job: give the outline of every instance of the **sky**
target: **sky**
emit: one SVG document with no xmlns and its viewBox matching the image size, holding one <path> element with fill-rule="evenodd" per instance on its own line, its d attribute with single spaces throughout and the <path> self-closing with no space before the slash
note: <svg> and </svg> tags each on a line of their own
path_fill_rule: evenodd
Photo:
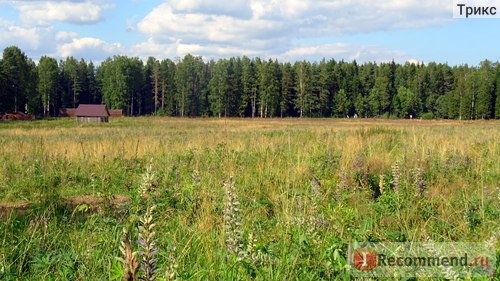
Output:
<svg viewBox="0 0 500 281">
<path fill-rule="evenodd" d="M 114 55 L 134 56 L 145 60 L 149 57 L 177 59 L 189 54 L 202 56 L 206 60 L 242 56 L 278 59 L 284 61 L 332 59 L 350 61 L 355 60 L 359 63 L 395 61 L 399 63 L 412 62 L 435 62 L 453 65 L 477 65 L 484 59 L 500 61 L 500 19 L 459 19 L 453 18 L 453 2 L 449 0 L 232 0 L 74 0 L 52 1 L 22 0 L 0 0 L 0 50 L 13 45 L 17 46 L 29 57 L 36 61 L 44 55 L 62 59 L 73 56 L 98 63 Z"/>
</svg>

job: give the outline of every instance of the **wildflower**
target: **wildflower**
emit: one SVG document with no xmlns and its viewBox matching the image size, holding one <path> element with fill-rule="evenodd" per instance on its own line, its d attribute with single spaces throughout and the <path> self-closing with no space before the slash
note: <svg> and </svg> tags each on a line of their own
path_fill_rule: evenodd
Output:
<svg viewBox="0 0 500 281">
<path fill-rule="evenodd" d="M 198 170 L 194 170 L 191 176 L 192 178 L 192 180 L 193 184 L 198 185 L 200 182 L 200 174 Z"/>
<path fill-rule="evenodd" d="M 314 176 L 311 181 L 311 190 L 312 196 L 309 200 L 307 208 L 308 212 L 308 216 L 306 220 L 306 224 L 307 228 L 306 231 L 308 235 L 314 243 L 318 243 L 319 239 L 319 231 L 321 228 L 329 225 L 329 221 L 325 220 L 319 210 L 319 205 L 323 197 L 321 190 L 321 186 L 319 181 Z"/>
<path fill-rule="evenodd" d="M 143 199 L 148 198 L 150 193 L 154 191 L 156 187 L 156 174 L 153 170 L 153 159 L 151 158 L 150 162 L 146 168 L 146 172 L 143 175 L 141 184 L 139 188 L 139 193 L 141 198 Z"/>
<path fill-rule="evenodd" d="M 381 196 L 384 192 L 385 182 L 385 178 L 383 174 L 382 174 L 380 175 L 379 176 L 379 188 L 380 194 Z"/>
<path fill-rule="evenodd" d="M 496 246 L 498 235 L 499 232 L 497 231 L 498 232 L 494 232 L 490 238 L 485 242 L 487 248 L 491 249 L 495 249 L 496 247 Z"/>
<path fill-rule="evenodd" d="M 141 267 L 143 275 L 140 278 L 140 280 L 148 281 L 152 281 L 156 279 L 155 273 L 157 272 L 156 265 L 157 259 L 154 257 L 158 250 L 156 246 L 155 233 L 154 229 L 155 225 L 152 221 L 153 221 L 153 213 L 157 205 L 152 206 L 147 208 L 146 212 L 143 218 L 141 218 L 141 224 L 143 224 L 139 226 L 139 238 L 138 243 L 141 249 L 142 249 L 141 254 L 142 254 Z"/>
<path fill-rule="evenodd" d="M 312 193 L 316 196 L 320 194 L 320 190 L 321 186 L 319 180 L 314 176 L 313 175 L 310 181 L 311 189 Z"/>
<path fill-rule="evenodd" d="M 257 261 L 257 257 L 256 246 L 257 241 L 253 235 L 254 234 L 250 232 L 248 236 L 247 247 L 246 246 L 245 256 L 248 260 L 253 261 Z"/>
<path fill-rule="evenodd" d="M 346 171 L 342 168 L 340 172 L 340 179 L 338 185 L 338 189 L 342 190 L 346 190 L 348 187 L 348 183 L 347 185 L 348 179 L 348 175 Z"/>
<path fill-rule="evenodd" d="M 121 243 L 120 250 L 124 258 L 116 258 L 123 263 L 125 268 L 124 275 L 124 281 L 137 281 L 137 274 L 139 270 L 139 262 L 137 258 L 137 252 L 132 252 L 129 234 L 125 227 L 123 230 L 123 235 L 124 237 Z"/>
<path fill-rule="evenodd" d="M 423 176 L 423 171 L 421 168 L 417 168 L 414 173 L 414 181 L 416 189 L 415 192 L 415 196 L 423 196 L 427 186 L 427 184 Z"/>
<path fill-rule="evenodd" d="M 237 197 L 235 190 L 234 182 L 231 176 L 229 182 L 225 183 L 224 186 L 226 192 L 226 196 L 224 214 L 224 220 L 225 238 L 226 248 L 229 254 L 237 255 L 238 259 L 242 259 L 244 255 L 242 239 L 241 238 L 241 229 L 240 204 Z"/>
<path fill-rule="evenodd" d="M 177 278 L 177 272 L 178 264 L 174 254 L 175 250 L 175 247 L 173 247 L 170 251 L 168 257 L 167 264 L 167 268 L 165 274 L 165 279 L 168 280 L 176 280 Z"/>
<path fill-rule="evenodd" d="M 97 187 L 97 177 L 95 173 L 91 173 L 90 178 L 90 184 L 92 191 L 93 194 L 95 194 L 95 191 Z"/>
<path fill-rule="evenodd" d="M 400 178 L 401 176 L 399 164 L 398 162 L 395 162 L 393 166 L 392 165 L 392 170 L 393 182 L 392 180 L 393 190 L 396 192 L 394 193 L 399 193 L 400 187 Z"/>
</svg>

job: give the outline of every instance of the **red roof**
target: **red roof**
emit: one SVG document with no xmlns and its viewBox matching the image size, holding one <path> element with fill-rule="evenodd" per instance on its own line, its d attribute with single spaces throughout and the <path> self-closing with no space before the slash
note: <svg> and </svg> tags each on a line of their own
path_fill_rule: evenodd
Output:
<svg viewBox="0 0 500 281">
<path fill-rule="evenodd" d="M 102 104 L 80 104 L 76 110 L 75 115 L 78 117 L 107 117 L 110 115 L 106 105 Z"/>
</svg>

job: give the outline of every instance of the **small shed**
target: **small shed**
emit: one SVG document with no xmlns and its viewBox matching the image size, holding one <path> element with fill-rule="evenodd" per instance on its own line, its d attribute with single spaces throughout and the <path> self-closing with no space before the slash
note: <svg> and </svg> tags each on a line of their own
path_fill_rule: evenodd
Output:
<svg viewBox="0 0 500 281">
<path fill-rule="evenodd" d="M 75 117 L 76 108 L 63 108 L 59 110 L 59 117 Z"/>
<path fill-rule="evenodd" d="M 110 116 L 110 117 L 114 117 L 113 118 L 117 117 L 121 117 L 123 116 L 123 112 L 122 109 L 111 109 L 109 110 Z"/>
<path fill-rule="evenodd" d="M 78 122 L 108 122 L 110 114 L 108 108 L 103 104 L 80 104 L 76 110 L 75 115 Z"/>
</svg>

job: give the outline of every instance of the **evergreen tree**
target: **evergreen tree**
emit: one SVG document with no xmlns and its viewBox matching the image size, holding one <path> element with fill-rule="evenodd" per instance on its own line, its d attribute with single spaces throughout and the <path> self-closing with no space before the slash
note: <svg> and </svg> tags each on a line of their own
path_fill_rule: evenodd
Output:
<svg viewBox="0 0 500 281">
<path fill-rule="evenodd" d="M 244 56 L 242 59 L 242 95 L 240 107 L 240 112 L 245 116 L 251 116 L 253 119 L 256 115 L 257 109 L 258 89 L 256 73 L 256 67 L 254 62 L 247 57 Z"/>
<path fill-rule="evenodd" d="M 81 103 L 97 103 L 104 102 L 111 108 L 124 109 L 127 115 L 141 115 L 154 113 L 175 116 L 203 116 L 210 115 L 250 117 L 299 116 L 322 117 L 335 116 L 342 117 L 356 115 L 364 117 L 394 115 L 399 117 L 420 116 L 425 112 L 439 118 L 474 119 L 500 118 L 500 67 L 498 62 L 483 61 L 477 68 L 466 65 L 451 67 L 445 64 L 431 63 L 427 65 L 410 63 L 398 64 L 394 62 L 377 64 L 370 62 L 359 65 L 356 61 L 348 62 L 322 59 L 318 64 L 305 61 L 290 63 L 281 63 L 276 60 L 263 61 L 259 58 L 235 57 L 205 63 L 202 59 L 188 54 L 182 60 L 174 62 L 170 59 L 158 60 L 150 56 L 144 64 L 140 59 L 118 56 L 107 59 L 96 69 L 92 63 L 70 57 L 60 61 L 58 68 L 54 72 L 54 60 L 43 56 L 38 66 L 17 47 L 7 47 L 0 59 L 0 112 L 11 111 L 25 111 L 46 116 L 55 115 L 60 107 L 76 107 Z"/>
<path fill-rule="evenodd" d="M 175 73 L 176 94 L 174 99 L 178 106 L 179 115 L 182 117 L 187 116 L 198 116 L 199 112 L 203 112 L 207 109 L 201 107 L 200 105 L 205 104 L 206 97 L 203 95 L 206 87 L 205 80 L 208 85 L 209 79 L 206 74 L 206 69 L 201 57 L 195 57 L 189 54 L 183 58 L 183 60 L 177 65 L 177 69 Z"/>
<path fill-rule="evenodd" d="M 159 61 L 153 57 L 149 57 L 144 67 L 144 75 L 145 83 L 143 89 L 143 113 L 155 113 L 160 108 L 161 104 L 161 86 L 160 65 Z"/>
<path fill-rule="evenodd" d="M 327 62 L 323 59 L 317 67 L 315 81 L 317 81 L 316 86 L 317 95 L 318 99 L 318 104 L 314 107 L 318 109 L 320 116 L 332 116 L 332 108 L 334 103 L 333 98 L 333 94 L 335 89 L 334 82 L 334 78 L 332 74 L 334 68 L 334 64 L 330 62 Z"/>
<path fill-rule="evenodd" d="M 464 97 L 468 94 L 467 89 L 466 80 L 469 73 L 469 69 L 467 65 L 466 65 L 455 68 L 455 87 L 453 91 L 447 94 L 447 98 L 448 118 L 457 119 L 461 120 L 464 119 L 469 107 L 468 107 Z"/>
<path fill-rule="evenodd" d="M 368 102 L 369 100 L 369 94 L 374 85 L 377 71 L 377 65 L 371 62 L 361 66 L 359 70 L 359 90 L 358 94 L 354 98 L 354 102 L 353 100 L 355 114 L 361 117 L 366 117 L 371 115 Z"/>
<path fill-rule="evenodd" d="M 161 61 L 160 65 L 161 89 L 161 107 L 162 113 L 171 116 L 177 115 L 177 108 L 175 102 L 175 94 L 176 90 L 175 85 L 175 78 L 176 66 L 174 62 L 170 59 L 166 59 Z"/>
<path fill-rule="evenodd" d="M 391 63 L 382 63 L 378 69 L 377 78 L 384 78 L 382 80 L 378 79 L 379 85 L 377 85 L 377 80 L 375 81 L 375 85 L 377 93 L 381 99 L 378 105 L 381 110 L 379 113 L 375 113 L 375 115 L 392 114 L 393 110 L 391 102 L 393 98 L 397 92 L 395 85 L 396 71 L 396 65 L 394 61 L 391 61 Z M 382 81 L 384 81 L 382 86 Z"/>
<path fill-rule="evenodd" d="M 13 111 L 15 112 L 20 111 L 24 112 L 26 106 L 29 102 L 28 98 L 32 93 L 36 93 L 35 86 L 36 80 L 33 76 L 33 73 L 35 65 L 27 57 L 18 47 L 13 46 L 4 48 L 2 62 L 2 76 L 5 84 L 3 85 L 4 91 L 3 108 L 7 111 Z M 29 113 L 35 113 L 36 108 L 28 108 Z"/>
<path fill-rule="evenodd" d="M 373 87 L 370 92 L 369 96 L 368 101 L 370 116 L 381 116 L 385 113 L 388 113 L 390 109 L 390 101 L 391 101 L 389 92 L 390 90 L 390 81 L 386 76 L 376 77 L 375 83 Z"/>
<path fill-rule="evenodd" d="M 94 65 L 91 61 L 87 64 L 86 77 L 87 85 L 86 87 L 88 91 L 89 101 L 87 101 L 91 104 L 100 104 L 102 101 L 102 95 L 101 90 L 96 77 L 96 70 Z"/>
<path fill-rule="evenodd" d="M 69 107 L 76 108 L 79 103 L 79 97 L 81 90 L 81 83 L 80 78 L 83 76 L 79 74 L 79 70 L 78 61 L 73 57 L 67 57 L 65 61 L 61 61 L 60 68 L 62 84 L 61 88 L 62 92 L 62 101 L 64 107 Z"/>
<path fill-rule="evenodd" d="M 227 79 L 230 86 L 228 90 L 226 116 L 241 116 L 240 111 L 240 106 L 242 102 L 243 95 L 242 94 L 243 90 L 242 79 L 243 71 L 242 66 L 242 62 L 240 58 L 233 58 L 235 57 L 229 59 L 228 64 L 228 75 Z"/>
<path fill-rule="evenodd" d="M 272 117 L 276 115 L 279 110 L 278 108 L 279 103 L 278 98 L 280 94 L 280 71 L 279 64 L 269 59 L 269 61 L 261 63 L 258 68 L 259 78 L 259 110 L 261 118 Z"/>
<path fill-rule="evenodd" d="M 80 59 L 80 60 L 77 66 L 77 78 L 80 90 L 78 97 L 80 103 L 88 104 L 91 103 L 92 98 L 91 93 L 89 88 L 89 84 L 88 67 L 87 63 L 84 59 Z"/>
<path fill-rule="evenodd" d="M 294 70 L 291 63 L 286 63 L 282 65 L 282 83 L 281 87 L 280 108 L 280 117 L 297 116 L 292 102 L 296 99 L 296 88 L 295 75 Z"/>
<path fill-rule="evenodd" d="M 346 90 L 342 89 L 336 94 L 335 99 L 335 116 L 338 117 L 343 118 L 350 114 L 352 103 L 351 105 L 351 101 L 348 96 Z"/>
</svg>

